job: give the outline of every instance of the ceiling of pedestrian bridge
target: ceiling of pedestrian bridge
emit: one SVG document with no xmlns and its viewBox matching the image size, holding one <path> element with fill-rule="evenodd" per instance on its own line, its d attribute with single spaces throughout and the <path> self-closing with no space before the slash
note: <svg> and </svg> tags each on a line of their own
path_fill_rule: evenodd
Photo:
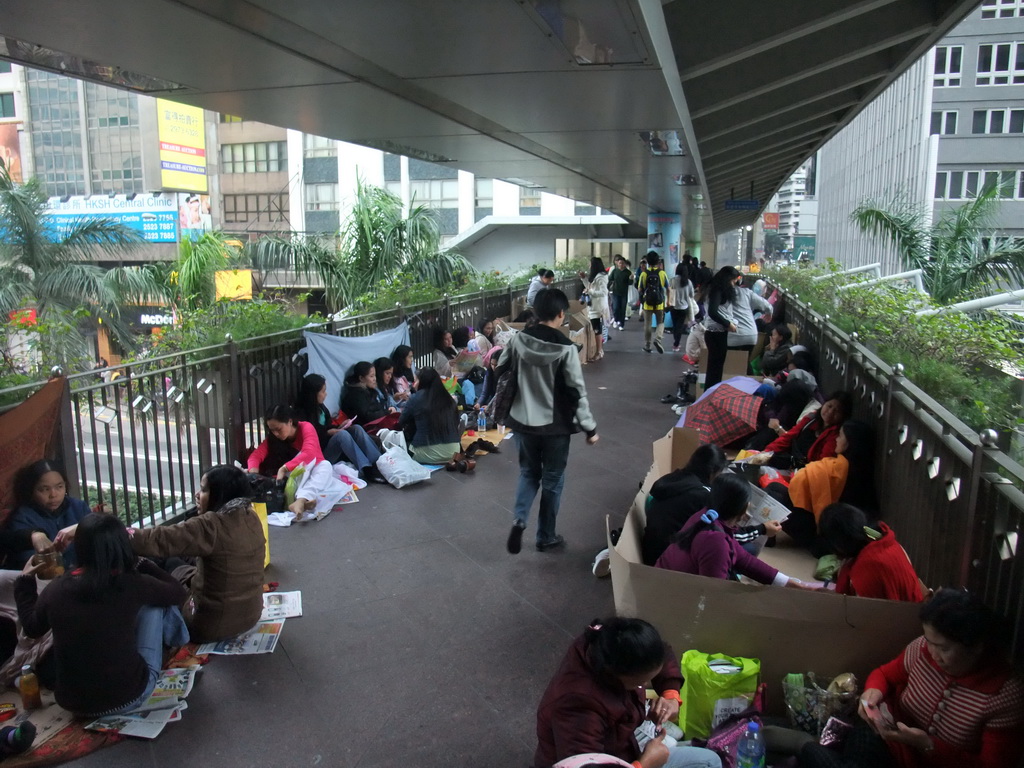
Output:
<svg viewBox="0 0 1024 768">
<path fill-rule="evenodd" d="M 100 0 L 72 3 L 63 0 L 5 0 L 0 16 L 0 35 L 171 83 L 150 85 L 150 92 L 217 111 L 416 156 L 490 177 L 528 181 L 550 192 L 597 204 L 644 226 L 649 211 L 681 211 L 686 240 L 702 240 L 750 221 L 755 213 L 725 211 L 729 197 L 767 200 L 792 170 L 975 4 L 954 0 L 792 0 L 786 3 L 691 0 L 428 0 L 288 0 Z"/>
</svg>

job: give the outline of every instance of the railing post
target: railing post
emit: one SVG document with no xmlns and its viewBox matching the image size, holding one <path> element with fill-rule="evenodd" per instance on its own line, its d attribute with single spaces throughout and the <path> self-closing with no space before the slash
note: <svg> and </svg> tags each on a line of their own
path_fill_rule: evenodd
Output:
<svg viewBox="0 0 1024 768">
<path fill-rule="evenodd" d="M 859 334 L 853 331 L 850 335 L 850 343 L 846 348 L 846 357 L 845 372 L 843 378 L 843 389 L 848 391 L 852 375 L 852 368 L 857 346 L 859 342 Z"/>
<path fill-rule="evenodd" d="M 444 328 L 451 329 L 452 324 L 451 303 L 451 298 L 448 293 L 445 293 L 443 297 L 443 303 L 442 312 L 443 322 L 442 324 Z"/>
<path fill-rule="evenodd" d="M 58 425 L 58 433 L 55 440 L 54 448 L 67 476 L 68 482 L 68 493 L 76 498 L 82 498 L 76 447 L 70 387 L 70 383 L 64 376 L 63 370 L 59 366 L 55 366 L 51 371 L 51 378 L 56 377 L 64 378 L 64 384 L 59 406 Z"/>
<path fill-rule="evenodd" d="M 998 449 L 998 433 L 992 429 L 985 429 L 978 433 L 978 443 L 974 446 L 971 467 L 970 485 L 967 503 L 967 516 L 965 530 L 968 539 L 962 543 L 961 561 L 959 571 L 959 587 L 967 587 L 974 559 L 974 543 L 976 536 L 976 529 L 980 491 L 980 487 L 987 451 Z"/>
<path fill-rule="evenodd" d="M 241 386 L 244 378 L 240 369 L 237 345 L 234 341 L 232 335 L 229 333 L 225 335 L 227 358 L 224 370 L 222 392 L 219 396 L 225 418 L 227 463 L 234 463 L 244 452 L 246 447 L 242 408 Z"/>
<path fill-rule="evenodd" d="M 891 429 L 891 415 L 893 407 L 894 395 L 900 387 L 904 372 L 904 365 L 897 363 L 892 368 L 892 376 L 888 379 L 884 408 L 879 429 L 882 436 L 881 445 L 882 488 L 889 488 L 892 461 L 888 460 L 894 450 L 892 443 L 894 436 Z M 887 515 L 887 510 L 882 509 L 883 517 Z M 887 499 L 882 497 L 881 503 L 885 503 Z M 846 383 L 844 375 L 844 390 Z M 876 465 L 878 460 L 876 455 Z"/>
<path fill-rule="evenodd" d="M 398 325 L 405 321 L 406 317 L 403 305 L 399 302 L 395 303 Z"/>
<path fill-rule="evenodd" d="M 513 309 L 513 287 L 512 283 L 508 283 L 507 288 L 507 313 L 510 321 L 514 321 L 515 317 L 512 315 Z"/>
</svg>

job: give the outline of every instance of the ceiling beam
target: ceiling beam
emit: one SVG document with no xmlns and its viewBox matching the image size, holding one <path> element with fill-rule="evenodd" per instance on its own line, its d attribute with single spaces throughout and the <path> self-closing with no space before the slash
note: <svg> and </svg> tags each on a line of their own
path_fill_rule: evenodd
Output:
<svg viewBox="0 0 1024 768">
<path fill-rule="evenodd" d="M 821 117 L 833 114 L 837 110 L 830 110 L 825 113 L 810 116 L 804 119 L 778 127 L 774 130 L 760 133 L 743 141 L 737 142 L 712 151 L 705 151 L 704 155 L 705 159 L 718 156 L 724 153 L 735 151 L 738 147 L 761 142 L 767 137 L 792 130 L 794 126 L 809 122 L 817 121 L 813 130 L 800 134 L 793 135 L 794 138 L 811 135 L 824 129 L 828 129 L 842 122 L 842 116 L 826 121 L 819 121 Z"/>
<path fill-rule="evenodd" d="M 740 48 L 718 57 L 681 71 L 680 76 L 684 83 L 715 71 L 790 43 L 895 2 L 895 0 L 863 0 L 802 25 L 795 26 L 746 46 Z"/>
<path fill-rule="evenodd" d="M 753 89 L 747 90 L 712 104 L 700 108 L 694 114 L 694 119 L 748 101 L 753 98 L 794 84 L 829 70 L 833 70 L 869 57 L 886 52 L 897 45 L 919 39 L 931 31 L 931 27 L 918 27 L 889 37 L 875 44 L 850 52 L 843 56 L 821 62 L 818 66 L 811 66 Z M 881 75 L 891 74 L 892 64 L 888 56 L 881 56 L 875 70 Z"/>
</svg>

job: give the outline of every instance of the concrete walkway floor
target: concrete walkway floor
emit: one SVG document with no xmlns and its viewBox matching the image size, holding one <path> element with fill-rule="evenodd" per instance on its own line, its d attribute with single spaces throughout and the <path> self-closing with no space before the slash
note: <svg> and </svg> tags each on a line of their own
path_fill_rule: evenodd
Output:
<svg viewBox="0 0 1024 768">
<path fill-rule="evenodd" d="M 591 448 L 579 434 L 573 438 L 558 527 L 569 543 L 564 553 L 540 553 L 533 549 L 536 503 L 521 554 L 511 557 L 505 550 L 518 471 L 514 441 L 502 442 L 502 453 L 482 456 L 474 474 L 436 472 L 428 482 L 402 490 L 374 485 L 359 493 L 360 500 L 320 522 L 271 531 L 272 562 L 266 580 L 280 582 L 281 591 L 302 590 L 304 617 L 287 621 L 278 649 L 271 655 L 215 658 L 200 675 L 181 722 L 169 725 L 155 742 L 130 740 L 72 763 L 81 767 L 294 766 L 449 768 L 527 768 L 535 747 L 535 713 L 541 694 L 571 640 L 594 618 L 613 613 L 611 581 L 591 575 L 592 557 L 605 546 L 605 517 L 619 526 L 651 462 L 651 444 L 678 420 L 658 398 L 672 391 L 683 367 L 678 354 L 645 354 L 636 320 L 607 345 L 605 359 L 584 367 L 590 401 L 599 425 L 600 442 Z"/>
</svg>

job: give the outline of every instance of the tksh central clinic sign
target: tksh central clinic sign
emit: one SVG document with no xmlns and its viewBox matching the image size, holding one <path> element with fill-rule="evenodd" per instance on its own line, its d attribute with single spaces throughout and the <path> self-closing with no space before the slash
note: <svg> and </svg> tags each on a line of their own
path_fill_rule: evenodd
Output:
<svg viewBox="0 0 1024 768">
<path fill-rule="evenodd" d="M 162 99 L 157 99 L 158 115 L 158 138 L 160 143 L 161 185 L 164 189 L 204 193 L 208 191 L 204 115 L 203 109 L 185 105 Z"/>
</svg>

